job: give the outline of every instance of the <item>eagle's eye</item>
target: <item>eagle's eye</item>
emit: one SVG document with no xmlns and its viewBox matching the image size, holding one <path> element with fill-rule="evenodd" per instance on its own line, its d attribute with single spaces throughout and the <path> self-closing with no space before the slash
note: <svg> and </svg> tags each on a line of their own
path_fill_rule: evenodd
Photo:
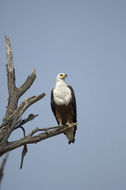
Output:
<svg viewBox="0 0 126 190">
<path fill-rule="evenodd" d="M 63 75 L 64 74 L 60 74 L 61 78 Z"/>
</svg>

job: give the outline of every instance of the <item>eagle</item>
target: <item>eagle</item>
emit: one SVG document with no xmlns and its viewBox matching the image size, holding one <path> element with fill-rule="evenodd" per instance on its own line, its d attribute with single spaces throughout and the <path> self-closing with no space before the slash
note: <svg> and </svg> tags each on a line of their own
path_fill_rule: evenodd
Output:
<svg viewBox="0 0 126 190">
<path fill-rule="evenodd" d="M 60 73 L 57 75 L 55 89 L 54 87 L 51 91 L 51 105 L 52 111 L 57 121 L 58 125 L 62 126 L 63 125 L 68 125 L 68 126 L 77 122 L 77 114 L 76 101 L 75 94 L 73 88 L 69 85 L 66 84 L 65 80 L 67 76 L 68 75 L 64 73 Z M 75 126 L 72 127 L 67 129 L 66 130 L 64 133 L 68 139 L 68 144 L 73 143 L 74 143 L 75 139 L 75 135 L 77 128 L 76 124 Z"/>
</svg>

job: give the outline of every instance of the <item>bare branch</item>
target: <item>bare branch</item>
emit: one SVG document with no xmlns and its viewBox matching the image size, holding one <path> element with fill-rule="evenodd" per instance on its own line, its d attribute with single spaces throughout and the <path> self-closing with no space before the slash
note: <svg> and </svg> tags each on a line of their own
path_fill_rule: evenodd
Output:
<svg viewBox="0 0 126 190">
<path fill-rule="evenodd" d="M 26 154 L 28 152 L 27 145 L 25 144 L 22 151 L 21 161 L 20 165 L 20 169 L 22 169 L 23 165 L 23 161 Z"/>
<path fill-rule="evenodd" d="M 9 72 L 13 72 L 14 69 L 13 64 L 13 58 L 12 51 L 9 39 L 6 35 L 5 37 L 6 43 L 6 53 L 7 59 L 8 65 L 7 63 Z"/>
<path fill-rule="evenodd" d="M 34 115 L 35 114 L 30 114 L 27 118 L 20 121 L 18 125 L 14 130 L 21 127 L 23 125 L 32 120 L 40 114 Z"/>
<path fill-rule="evenodd" d="M 8 153 L 2 161 L 0 168 L 0 184 L 1 184 L 3 176 L 4 168 L 8 157 Z"/>
<path fill-rule="evenodd" d="M 28 136 L 32 136 L 36 133 L 42 131 L 46 131 L 48 133 L 49 130 L 54 129 L 59 129 L 65 127 L 63 126 L 56 126 L 56 127 L 42 128 L 38 128 L 38 127 L 33 130 L 32 131 Z"/>
<path fill-rule="evenodd" d="M 17 106 L 17 99 L 15 97 L 14 98 L 16 89 L 15 82 L 15 72 L 13 64 L 13 58 L 12 51 L 10 43 L 9 38 L 8 39 L 6 35 L 5 37 L 6 45 L 6 53 L 7 61 L 6 68 L 7 72 L 8 86 L 9 97 L 8 102 L 7 110 L 6 115 L 8 115 L 13 112 L 13 111 Z"/>
<path fill-rule="evenodd" d="M 27 144 L 25 144 L 22 151 L 21 161 L 20 165 L 20 169 L 22 169 L 23 165 L 23 161 L 25 156 L 28 151 L 27 146 Z M 19 127 L 23 130 L 24 137 L 26 137 L 25 130 L 23 127 Z"/>
<path fill-rule="evenodd" d="M 6 147 L 3 149 L 0 148 L 0 156 L 1 156 L 6 152 L 8 152 L 12 150 L 22 146 L 26 144 L 30 144 L 37 143 L 48 138 L 58 135 L 65 132 L 65 130 L 69 129 L 68 128 L 74 127 L 78 124 L 76 123 L 74 123 L 68 126 L 58 126 L 54 127 L 54 130 L 52 127 L 52 130 L 44 132 L 45 133 L 41 133 L 35 136 L 32 135 L 38 132 L 38 131 L 42 131 L 44 129 L 40 129 L 38 128 L 34 130 L 28 135 L 24 138 L 22 138 L 18 140 L 8 143 Z"/>
<path fill-rule="evenodd" d="M 33 69 L 32 73 L 30 74 L 26 80 L 23 85 L 20 86 L 20 88 L 18 88 L 18 94 L 19 98 L 30 88 L 34 81 L 36 77 L 36 69 Z"/>
<path fill-rule="evenodd" d="M 35 103 L 41 99 L 45 96 L 45 93 L 43 93 L 37 96 L 33 96 L 29 98 L 26 98 L 25 101 L 22 102 L 19 107 L 18 110 L 20 116 L 21 118 L 21 116 L 29 107 L 30 106 Z"/>
</svg>

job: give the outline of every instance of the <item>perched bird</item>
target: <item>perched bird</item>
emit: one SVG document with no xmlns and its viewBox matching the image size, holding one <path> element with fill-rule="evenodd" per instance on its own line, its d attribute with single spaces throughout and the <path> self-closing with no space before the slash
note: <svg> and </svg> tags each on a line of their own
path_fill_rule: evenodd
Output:
<svg viewBox="0 0 126 190">
<path fill-rule="evenodd" d="M 77 116 L 76 105 L 76 101 L 74 92 L 73 88 L 65 83 L 65 80 L 67 76 L 68 75 L 64 73 L 60 73 L 59 75 L 58 73 L 56 80 L 56 84 L 55 88 L 52 89 L 51 94 L 51 107 L 58 124 L 59 125 L 70 125 L 77 122 Z M 75 126 L 67 129 L 64 133 L 68 139 L 69 140 L 68 143 L 74 143 L 75 139 L 75 135 L 77 127 L 76 124 Z"/>
</svg>

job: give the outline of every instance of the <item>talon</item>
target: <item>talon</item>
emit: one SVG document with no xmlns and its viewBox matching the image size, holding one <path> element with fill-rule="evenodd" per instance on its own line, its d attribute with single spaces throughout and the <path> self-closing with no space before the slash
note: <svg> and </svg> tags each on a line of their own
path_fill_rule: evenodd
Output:
<svg viewBox="0 0 126 190">
<path fill-rule="evenodd" d="M 75 123 L 66 123 L 66 127 L 67 126 L 70 128 L 74 127 L 73 124 Z"/>
<path fill-rule="evenodd" d="M 70 123 L 66 123 L 66 126 L 71 127 L 71 124 Z"/>
</svg>

